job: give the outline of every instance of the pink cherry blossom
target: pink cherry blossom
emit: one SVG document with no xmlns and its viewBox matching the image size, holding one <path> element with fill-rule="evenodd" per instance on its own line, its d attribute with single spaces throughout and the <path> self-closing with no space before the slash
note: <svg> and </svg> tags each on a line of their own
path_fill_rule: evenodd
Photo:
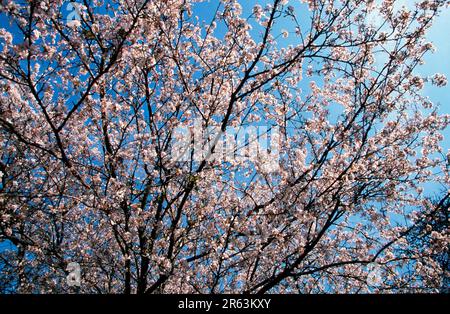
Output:
<svg viewBox="0 0 450 314">
<path fill-rule="evenodd" d="M 66 281 L 68 264 L 79 263 L 82 275 L 79 293 L 318 293 L 403 292 L 435 292 L 444 273 L 436 256 L 448 253 L 449 229 L 436 227 L 449 198 L 447 190 L 440 203 L 426 198 L 428 183 L 438 182 L 447 189 L 450 182 L 448 158 L 439 146 L 450 117 L 438 114 L 437 108 L 424 94 L 424 84 L 430 80 L 415 71 L 434 47 L 425 40 L 434 17 L 444 8 L 446 0 L 418 0 L 416 5 L 394 10 L 395 1 L 274 0 L 249 6 L 244 1 L 220 0 L 214 10 L 198 10 L 209 1 L 192 0 L 116 1 L 113 6 L 101 1 L 85 2 L 77 19 L 69 19 L 61 14 L 65 1 L 9 1 L 1 3 L 0 56 L 0 292 L 61 293 L 75 291 Z M 368 265 L 377 265 L 384 278 L 373 288 Z M 383 26 L 378 28 L 369 25 L 370 10 L 375 10 Z M 436 73 L 430 81 L 439 87 L 448 83 L 444 76 Z"/>
</svg>

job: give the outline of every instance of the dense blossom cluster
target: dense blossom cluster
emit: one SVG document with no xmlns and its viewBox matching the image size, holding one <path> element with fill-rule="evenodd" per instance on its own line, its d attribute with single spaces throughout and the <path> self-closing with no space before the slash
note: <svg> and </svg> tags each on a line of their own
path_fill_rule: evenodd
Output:
<svg viewBox="0 0 450 314">
<path fill-rule="evenodd" d="M 428 229 L 433 246 L 412 246 L 408 233 L 431 206 L 421 189 L 428 182 L 450 183 L 447 158 L 440 148 L 441 132 L 450 122 L 449 117 L 437 114 L 436 107 L 420 92 L 428 82 L 442 87 L 448 82 L 441 73 L 429 78 L 419 76 L 414 70 L 434 48 L 424 37 L 446 0 L 418 0 L 415 5 L 397 8 L 394 0 L 268 0 L 249 8 L 237 0 L 210 1 L 207 17 L 196 12 L 206 5 L 201 0 L 88 0 L 77 6 L 77 17 L 68 19 L 64 0 L 0 1 L 0 242 L 0 290 L 18 292 L 57 292 L 72 291 L 65 281 L 69 262 L 78 262 L 82 271 L 81 292 L 118 293 L 303 292 L 432 291 L 439 288 L 443 270 L 432 256 L 449 250 L 448 228 Z M 222 131 L 254 125 L 279 127 L 281 143 L 276 171 L 267 170 L 271 154 L 254 162 L 241 158 L 226 160 L 195 159 L 175 161 L 171 156 L 175 128 L 193 129 L 195 121 L 201 121 L 201 128 L 216 127 Z M 375 288 L 366 281 L 371 262 L 380 266 L 384 280 Z"/>
</svg>

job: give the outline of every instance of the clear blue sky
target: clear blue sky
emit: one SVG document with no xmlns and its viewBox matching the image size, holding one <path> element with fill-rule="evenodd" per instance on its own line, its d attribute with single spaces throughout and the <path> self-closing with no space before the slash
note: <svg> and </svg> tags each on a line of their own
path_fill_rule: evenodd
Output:
<svg viewBox="0 0 450 314">
<path fill-rule="evenodd" d="M 445 74 L 450 82 L 450 8 L 446 8 L 436 20 L 427 37 L 436 46 L 437 50 L 434 54 L 428 54 L 425 59 L 426 63 L 418 69 L 418 73 L 426 75 L 431 75 L 436 72 Z M 440 103 L 440 112 L 443 113 L 450 114 L 450 84 L 442 88 L 438 88 L 430 84 L 426 84 L 423 94 L 429 96 L 434 103 Z M 442 143 L 442 146 L 445 150 L 450 149 L 450 128 L 447 128 L 444 133 L 444 139 Z"/>
<path fill-rule="evenodd" d="M 415 70 L 416 74 L 424 76 L 431 76 L 436 73 L 440 73 L 445 74 L 450 82 L 450 7 L 444 9 L 434 22 L 432 27 L 427 34 L 427 39 L 432 42 L 436 48 L 436 52 L 432 53 L 428 53 L 425 57 L 425 64 L 418 66 Z M 439 112 L 443 114 L 450 114 L 450 83 L 445 87 L 437 87 L 428 82 L 422 92 L 423 96 L 428 96 L 432 102 L 440 106 Z M 218 0 L 210 0 L 195 5 L 194 14 L 199 16 L 200 20 L 210 21 L 219 2 Z M 268 0 L 239 0 L 238 2 L 242 5 L 244 18 L 251 14 L 253 6 L 257 4 L 264 6 L 264 4 L 273 2 Z M 441 192 L 445 187 L 442 183 L 438 182 L 424 184 L 425 195 L 434 195 Z M 297 15 L 301 19 L 307 19 L 308 13 L 306 5 L 297 0 L 291 0 L 290 4 L 294 5 Z M 450 148 L 450 127 L 443 132 L 444 138 L 441 145 L 445 154 Z M 409 0 L 395 0 L 395 8 L 399 9 L 403 6 L 410 7 L 417 1 Z M 276 24 L 274 32 L 279 34 L 284 27 L 291 32 L 293 25 L 284 25 Z M 289 36 L 288 40 L 280 38 L 281 45 L 294 44 L 293 39 L 296 36 Z M 219 26 L 215 34 L 220 37 L 224 30 Z M 283 19 L 288 23 L 289 19 Z M 257 34 L 255 29 L 252 31 Z"/>
</svg>

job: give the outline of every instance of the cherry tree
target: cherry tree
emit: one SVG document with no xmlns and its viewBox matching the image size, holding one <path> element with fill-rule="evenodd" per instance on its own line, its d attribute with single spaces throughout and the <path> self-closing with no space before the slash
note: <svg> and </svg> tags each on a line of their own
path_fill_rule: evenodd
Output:
<svg viewBox="0 0 450 314">
<path fill-rule="evenodd" d="M 425 36 L 435 17 L 449 4 L 443 0 L 418 0 L 405 6 L 394 0 L 333 0 L 209 1 L 207 14 L 199 12 L 202 0 L 86 0 L 78 2 L 34 1 L 0 1 L 0 216 L 0 288 L 3 292 L 42 293 L 74 291 L 67 280 L 69 263 L 79 263 L 81 271 L 80 293 L 283 293 L 436 291 L 443 272 L 409 236 L 429 213 L 430 203 L 423 188 L 428 182 L 450 183 L 447 158 L 439 145 L 450 117 L 437 114 L 437 107 L 423 94 L 425 84 L 446 85 L 446 78 L 440 74 L 425 78 L 415 70 L 434 49 Z M 220 152 L 235 137 L 231 130 L 264 127 L 269 141 L 277 144 L 271 154 L 260 153 L 268 148 L 246 139 L 222 158 Z M 173 158 L 179 151 L 177 130 L 188 130 L 188 139 L 196 139 L 183 158 Z M 448 227 L 433 232 L 433 250 L 448 251 Z M 382 280 L 366 280 L 372 269 L 367 265 L 376 265 Z M 190 134 L 201 132 L 200 141 Z M 204 135 L 212 127 L 216 133 Z"/>
</svg>

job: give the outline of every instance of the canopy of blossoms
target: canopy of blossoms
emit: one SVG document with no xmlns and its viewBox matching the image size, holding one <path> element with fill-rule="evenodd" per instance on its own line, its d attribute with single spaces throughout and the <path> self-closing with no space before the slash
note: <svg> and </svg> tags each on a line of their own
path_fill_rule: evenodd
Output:
<svg viewBox="0 0 450 314">
<path fill-rule="evenodd" d="M 422 92 L 425 84 L 447 85 L 443 74 L 423 78 L 414 70 L 434 48 L 425 36 L 434 19 L 449 2 L 442 0 L 418 0 L 407 7 L 397 6 L 394 0 L 263 0 L 249 9 L 244 1 L 230 0 L 210 1 L 206 15 L 196 10 L 205 4 L 200 0 L 93 0 L 74 3 L 59 0 L 31 1 L 0 1 L 0 292 L 70 292 L 73 288 L 66 280 L 72 262 L 81 268 L 80 293 L 280 293 L 437 291 L 446 275 L 435 256 L 448 255 L 448 227 L 435 229 L 432 223 L 436 207 L 448 213 L 447 195 L 438 205 L 427 198 L 422 187 L 429 181 L 449 186 L 448 161 L 440 146 L 441 132 L 450 122 Z M 410 233 L 423 224 L 427 245 L 415 245 Z M 374 266 L 382 280 L 371 280 Z"/>
</svg>

